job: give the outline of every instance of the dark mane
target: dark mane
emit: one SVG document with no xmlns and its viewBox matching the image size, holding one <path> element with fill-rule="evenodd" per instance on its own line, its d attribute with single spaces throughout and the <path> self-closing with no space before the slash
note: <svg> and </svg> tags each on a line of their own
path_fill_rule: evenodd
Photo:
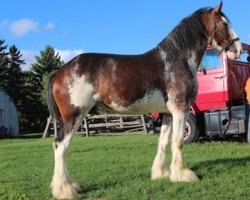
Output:
<svg viewBox="0 0 250 200">
<path fill-rule="evenodd" d="M 212 8 L 206 7 L 198 10 L 193 13 L 192 15 L 185 18 L 176 26 L 173 30 L 163 41 L 158 44 L 158 48 L 159 47 L 171 52 L 178 50 L 182 51 L 185 49 L 189 49 L 193 47 L 196 43 L 198 37 L 199 38 L 201 43 L 207 40 L 207 38 L 203 25 L 201 21 L 201 15 L 204 14 L 212 12 Z M 228 19 L 222 12 L 222 16 L 226 18 L 228 21 Z"/>
</svg>

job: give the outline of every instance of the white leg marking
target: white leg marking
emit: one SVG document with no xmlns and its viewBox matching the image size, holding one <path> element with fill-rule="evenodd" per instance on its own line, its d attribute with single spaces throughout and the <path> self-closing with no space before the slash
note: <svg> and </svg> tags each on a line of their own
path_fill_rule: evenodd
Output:
<svg viewBox="0 0 250 200">
<path fill-rule="evenodd" d="M 184 135 L 183 137 L 184 130 L 184 126 L 188 113 L 184 113 L 176 111 L 176 112 L 171 113 L 173 114 L 173 126 L 172 147 L 172 157 L 171 168 L 170 166 L 171 171 L 170 180 L 175 182 L 178 181 L 193 181 L 198 180 L 198 178 L 194 172 L 189 169 L 187 169 L 184 162 L 182 153 L 182 149 L 184 141 Z"/>
<path fill-rule="evenodd" d="M 68 175 L 67 168 L 65 161 L 65 155 L 66 151 L 71 139 L 72 135 L 67 135 L 62 142 L 54 142 L 53 144 L 55 161 L 54 172 L 53 178 L 51 183 L 52 193 L 55 198 L 60 199 L 73 199 L 77 194 L 80 189 L 79 185 Z"/>
<path fill-rule="evenodd" d="M 51 184 L 52 192 L 53 196 L 58 199 L 73 199 L 81 189 L 79 185 L 70 177 L 67 170 L 67 166 L 65 160 L 65 155 L 71 140 L 74 134 L 77 130 L 82 120 L 82 116 L 79 116 L 75 123 L 74 127 L 65 137 L 62 142 L 55 142 L 53 143 L 55 164 L 54 169 L 54 173 Z M 87 110 L 81 115 L 85 116 L 89 110 Z"/>
<path fill-rule="evenodd" d="M 170 174 L 168 170 L 165 166 L 166 149 L 170 143 L 172 130 L 172 123 L 168 121 L 169 122 L 165 121 L 165 115 L 163 119 L 163 124 L 162 124 L 160 136 L 159 140 L 157 153 L 155 158 L 153 164 L 151 171 L 151 179 L 167 178 L 169 175 Z"/>
</svg>

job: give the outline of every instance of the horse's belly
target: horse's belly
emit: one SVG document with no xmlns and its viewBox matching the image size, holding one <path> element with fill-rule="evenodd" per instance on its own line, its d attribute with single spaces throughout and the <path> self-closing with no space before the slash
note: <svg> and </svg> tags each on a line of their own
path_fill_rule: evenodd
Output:
<svg viewBox="0 0 250 200">
<path fill-rule="evenodd" d="M 123 106 L 122 103 L 117 102 L 113 101 L 112 102 L 109 106 L 111 108 L 115 111 L 119 113 L 128 114 L 144 114 L 154 112 L 165 112 L 169 111 L 167 109 L 165 100 L 162 94 L 159 90 L 155 90 L 145 94 L 144 97 L 135 101 L 129 105 L 127 106 Z"/>
</svg>

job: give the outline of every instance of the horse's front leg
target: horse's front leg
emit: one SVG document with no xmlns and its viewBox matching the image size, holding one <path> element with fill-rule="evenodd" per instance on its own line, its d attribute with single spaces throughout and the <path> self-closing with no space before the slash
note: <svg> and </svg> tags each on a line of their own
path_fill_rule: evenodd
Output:
<svg viewBox="0 0 250 200">
<path fill-rule="evenodd" d="M 166 167 L 165 164 L 166 150 L 169 144 L 170 144 L 172 129 L 172 117 L 164 113 L 162 123 L 160 136 L 158 144 L 158 148 L 156 156 L 154 160 L 153 165 L 151 171 L 151 179 L 154 179 L 165 178 L 169 177 L 169 171 Z"/>
<path fill-rule="evenodd" d="M 198 180 L 198 178 L 196 174 L 185 166 L 182 150 L 184 142 L 184 129 L 186 120 L 189 113 L 180 111 L 174 111 L 176 112 L 172 112 L 173 118 L 173 126 L 172 147 L 172 157 L 171 168 L 170 166 L 171 171 L 170 180 L 175 182 L 178 181 L 193 181 Z"/>
</svg>

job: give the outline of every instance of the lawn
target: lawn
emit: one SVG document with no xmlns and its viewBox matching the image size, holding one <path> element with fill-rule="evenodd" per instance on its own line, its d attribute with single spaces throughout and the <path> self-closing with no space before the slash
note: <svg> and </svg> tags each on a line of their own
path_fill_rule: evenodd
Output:
<svg viewBox="0 0 250 200">
<path fill-rule="evenodd" d="M 150 199 L 157 200 L 178 199 L 182 200 L 189 199 L 191 200 L 200 199 L 214 200 L 219 199 L 250 199 L 250 145 L 245 143 L 231 142 L 207 142 L 185 145 L 184 148 L 184 153 L 188 166 L 196 172 L 201 178 L 200 182 L 190 183 L 172 183 L 168 180 L 162 180 L 150 181 L 150 170 L 156 151 L 157 140 L 158 136 L 154 135 L 127 135 L 125 136 L 107 136 L 83 137 L 77 136 L 72 141 L 67 159 L 70 173 L 82 186 L 83 190 L 77 199 L 98 199 L 127 200 Z M 53 171 L 53 157 L 52 144 L 53 138 L 47 139 L 18 139 L 0 140 L 0 199 L 12 200 L 37 199 L 41 200 L 52 199 L 51 192 L 49 186 Z M 167 162 L 170 163 L 170 155 Z"/>
</svg>

